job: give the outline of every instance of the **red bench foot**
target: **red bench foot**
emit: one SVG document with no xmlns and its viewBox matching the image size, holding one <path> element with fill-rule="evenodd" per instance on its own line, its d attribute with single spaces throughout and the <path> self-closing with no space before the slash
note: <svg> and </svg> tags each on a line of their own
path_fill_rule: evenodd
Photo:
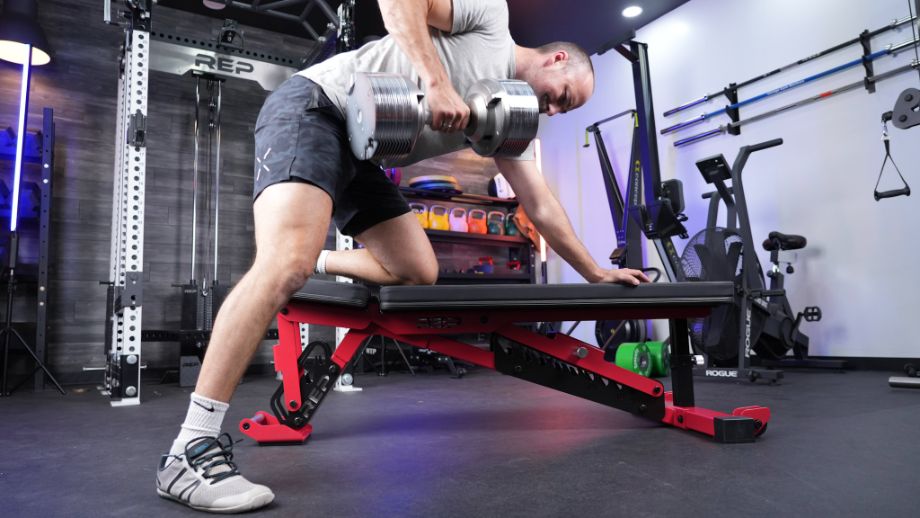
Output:
<svg viewBox="0 0 920 518">
<path fill-rule="evenodd" d="M 259 411 L 251 418 L 243 419 L 240 423 L 239 427 L 241 432 L 261 444 L 282 444 L 301 443 L 305 442 L 312 432 L 313 427 L 309 424 L 299 429 L 294 429 L 281 423 L 273 416 L 267 412 Z"/>
</svg>

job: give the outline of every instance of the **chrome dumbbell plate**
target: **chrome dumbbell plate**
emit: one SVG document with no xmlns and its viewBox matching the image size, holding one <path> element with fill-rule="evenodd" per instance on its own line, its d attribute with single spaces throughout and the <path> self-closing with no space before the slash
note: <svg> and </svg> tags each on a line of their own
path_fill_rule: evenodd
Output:
<svg viewBox="0 0 920 518">
<path fill-rule="evenodd" d="M 465 99 L 471 110 L 470 123 L 465 132 L 471 146 L 476 153 L 483 156 L 517 156 L 524 152 L 537 133 L 539 125 L 539 107 L 536 95 L 528 83 L 518 80 L 494 80 L 489 79 L 479 81 L 470 88 Z"/>
<path fill-rule="evenodd" d="M 422 100 L 424 95 L 418 87 L 402 76 L 390 74 L 369 73 L 354 75 L 348 94 L 346 113 L 351 150 L 359 159 L 364 160 L 375 158 L 389 158 L 407 155 L 411 152 L 425 123 L 425 112 Z"/>
</svg>

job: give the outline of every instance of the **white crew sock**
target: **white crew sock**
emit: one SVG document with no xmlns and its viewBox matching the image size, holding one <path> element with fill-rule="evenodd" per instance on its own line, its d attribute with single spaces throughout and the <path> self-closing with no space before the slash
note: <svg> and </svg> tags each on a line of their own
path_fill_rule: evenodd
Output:
<svg viewBox="0 0 920 518">
<path fill-rule="evenodd" d="M 219 435 L 223 419 L 230 404 L 217 401 L 192 393 L 190 399 L 189 409 L 178 436 L 174 441 L 170 450 L 171 455 L 183 454 L 189 441 L 199 437 L 215 437 Z"/>
<path fill-rule="evenodd" d="M 316 265 L 314 269 L 314 273 L 321 274 L 326 274 L 326 261 L 328 256 L 331 251 L 329 250 L 322 250 L 319 254 L 317 260 Z"/>
</svg>

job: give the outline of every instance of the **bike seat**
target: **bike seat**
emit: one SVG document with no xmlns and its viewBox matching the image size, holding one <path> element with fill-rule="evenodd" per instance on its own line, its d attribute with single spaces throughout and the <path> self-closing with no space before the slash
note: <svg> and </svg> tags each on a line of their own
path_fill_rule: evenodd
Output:
<svg viewBox="0 0 920 518">
<path fill-rule="evenodd" d="M 807 243 L 806 237 L 799 235 L 788 235 L 775 231 L 769 233 L 768 238 L 763 243 L 763 247 L 766 251 L 785 250 L 796 250 L 804 248 Z"/>
</svg>

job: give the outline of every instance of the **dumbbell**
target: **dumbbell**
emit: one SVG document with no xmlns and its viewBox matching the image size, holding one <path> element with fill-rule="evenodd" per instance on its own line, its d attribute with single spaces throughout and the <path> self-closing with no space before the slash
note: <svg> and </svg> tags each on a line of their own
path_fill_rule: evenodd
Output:
<svg viewBox="0 0 920 518">
<path fill-rule="evenodd" d="M 351 149 L 357 158 L 363 160 L 397 158 L 408 155 L 413 149 L 424 126 L 429 125 L 431 120 L 424 93 L 406 77 L 395 74 L 371 73 L 355 73 L 349 86 L 346 107 L 346 116 Z M 524 152 L 536 135 L 539 123 L 539 104 L 536 96 L 528 83 L 518 80 L 500 80 L 484 79 L 474 84 L 466 94 L 465 101 L 470 109 L 469 122 L 464 132 L 467 141 L 474 151 L 481 156 L 517 156 Z"/>
</svg>

